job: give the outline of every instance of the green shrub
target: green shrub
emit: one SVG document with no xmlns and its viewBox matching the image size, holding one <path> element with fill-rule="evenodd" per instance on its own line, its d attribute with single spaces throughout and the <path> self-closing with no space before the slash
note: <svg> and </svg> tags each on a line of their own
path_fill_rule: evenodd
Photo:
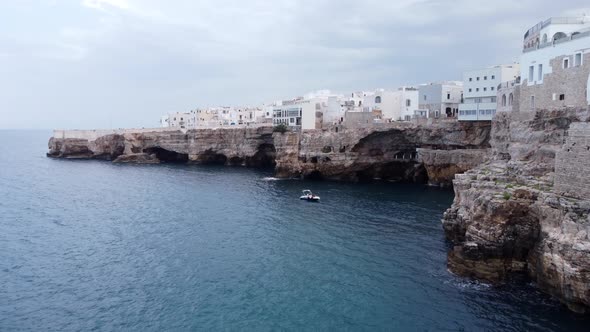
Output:
<svg viewBox="0 0 590 332">
<path fill-rule="evenodd" d="M 289 131 L 289 129 L 287 125 L 283 124 L 278 124 L 273 128 L 273 132 L 285 133 L 285 132 Z"/>
<path fill-rule="evenodd" d="M 511 196 L 511 194 L 507 192 L 504 192 L 503 194 L 503 198 L 506 200 L 510 200 Z"/>
</svg>

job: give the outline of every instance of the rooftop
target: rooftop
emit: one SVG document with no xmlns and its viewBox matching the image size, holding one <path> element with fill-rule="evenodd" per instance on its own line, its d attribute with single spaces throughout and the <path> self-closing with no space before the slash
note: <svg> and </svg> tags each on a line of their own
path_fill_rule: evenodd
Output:
<svg viewBox="0 0 590 332">
<path fill-rule="evenodd" d="M 577 25 L 577 24 L 581 25 L 590 24 L 590 16 L 587 15 L 583 15 L 578 17 L 552 17 L 544 21 L 540 22 L 528 30 L 527 31 L 524 36 L 525 39 L 537 32 L 550 25 L 562 24 L 573 25 Z"/>
</svg>

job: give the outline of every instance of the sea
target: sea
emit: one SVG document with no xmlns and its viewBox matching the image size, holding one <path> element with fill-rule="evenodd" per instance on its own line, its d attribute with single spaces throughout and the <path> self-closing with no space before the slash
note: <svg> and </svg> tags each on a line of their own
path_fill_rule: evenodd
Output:
<svg viewBox="0 0 590 332">
<path fill-rule="evenodd" d="M 569 312 L 562 304 L 537 290 L 534 284 L 523 282 L 495 286 L 455 276 L 448 271 L 446 261 L 450 245 L 445 239 L 441 224 L 442 213 L 452 204 L 453 191 L 423 186 L 378 182 L 361 184 L 275 179 L 272 171 L 232 167 L 167 164 L 157 165 L 123 165 L 91 160 L 56 160 L 45 157 L 50 131 L 0 131 L 0 331 L 430 331 L 590 331 L 590 319 Z M 309 189 L 321 197 L 320 204 L 298 200 L 303 189 Z"/>
</svg>

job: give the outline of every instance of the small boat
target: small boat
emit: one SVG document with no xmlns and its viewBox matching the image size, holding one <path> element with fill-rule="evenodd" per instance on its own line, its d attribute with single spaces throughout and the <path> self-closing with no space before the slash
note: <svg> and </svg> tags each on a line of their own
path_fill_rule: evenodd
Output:
<svg viewBox="0 0 590 332">
<path fill-rule="evenodd" d="M 320 201 L 320 197 L 312 193 L 311 190 L 304 190 L 302 191 L 302 195 L 300 198 L 301 200 L 305 200 L 309 201 L 318 202 Z"/>
</svg>

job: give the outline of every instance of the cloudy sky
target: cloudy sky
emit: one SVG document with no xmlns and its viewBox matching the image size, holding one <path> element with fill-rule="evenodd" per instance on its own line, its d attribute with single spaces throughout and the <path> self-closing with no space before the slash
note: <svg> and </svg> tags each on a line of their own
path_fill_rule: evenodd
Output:
<svg viewBox="0 0 590 332">
<path fill-rule="evenodd" d="M 155 127 L 161 114 L 215 105 L 253 105 L 299 95 L 318 89 L 330 89 L 336 92 L 385 88 L 449 79 L 459 80 L 463 70 L 518 60 L 522 36 L 526 29 L 549 16 L 589 13 L 587 0 L 362 0 L 5 0 L 0 1 L 0 128 L 88 128 Z"/>
</svg>

